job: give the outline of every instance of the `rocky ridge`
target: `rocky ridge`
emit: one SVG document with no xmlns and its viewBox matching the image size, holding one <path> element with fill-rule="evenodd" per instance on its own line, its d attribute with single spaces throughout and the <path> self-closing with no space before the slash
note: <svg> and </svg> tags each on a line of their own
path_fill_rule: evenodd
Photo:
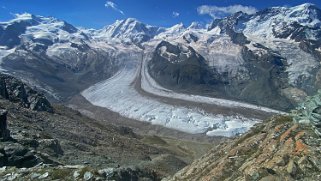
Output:
<svg viewBox="0 0 321 181">
<path fill-rule="evenodd" d="M 201 158 L 197 160 L 177 173 L 171 178 L 164 180 L 259 180 L 320 180 L 321 162 L 320 152 L 321 144 L 319 124 L 321 119 L 315 117 L 321 114 L 317 111 L 320 109 L 320 93 L 315 96 L 310 97 L 298 109 L 294 110 L 291 116 L 275 116 L 268 120 L 253 127 L 252 130 L 238 138 L 219 145 Z"/>
</svg>

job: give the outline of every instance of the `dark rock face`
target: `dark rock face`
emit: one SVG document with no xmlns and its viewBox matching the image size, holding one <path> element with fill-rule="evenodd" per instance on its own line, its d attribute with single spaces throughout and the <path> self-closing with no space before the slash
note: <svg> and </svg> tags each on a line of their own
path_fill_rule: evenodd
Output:
<svg viewBox="0 0 321 181">
<path fill-rule="evenodd" d="M 251 72 L 250 79 L 242 84 L 245 86 L 239 90 L 243 92 L 233 92 L 239 95 L 244 100 L 258 104 L 273 107 L 284 110 L 288 110 L 294 107 L 295 103 L 290 100 L 282 95 L 282 90 L 288 86 L 287 78 L 288 76 L 286 70 L 287 63 L 285 59 L 279 56 L 277 53 L 270 50 L 259 44 L 253 46 L 264 49 L 268 52 L 266 54 L 259 56 L 254 53 L 246 47 L 243 47 L 242 52 L 242 56 L 245 61 L 245 65 L 247 69 Z M 235 88 L 240 87 L 238 84 Z"/>
<path fill-rule="evenodd" d="M 248 21 L 250 17 L 250 16 L 244 13 L 240 12 L 238 12 L 231 16 L 223 19 L 218 19 L 214 20 L 210 26 L 209 26 L 208 30 L 210 30 L 216 27 L 220 27 L 220 28 L 222 31 L 222 33 L 225 33 L 230 36 L 233 43 L 240 45 L 244 45 L 249 43 L 249 42 L 242 32 L 242 29 L 244 25 L 242 25 L 242 22 Z"/>
<path fill-rule="evenodd" d="M 219 76 L 215 72 L 211 72 L 208 68 L 203 57 L 196 52 L 193 48 L 189 47 L 185 47 L 185 48 L 168 43 L 170 42 L 163 41 L 157 46 L 156 50 L 152 59 L 148 64 L 149 72 L 158 82 L 164 85 L 176 87 L 178 88 L 187 87 L 191 85 L 204 84 L 217 84 L 220 79 L 215 76 Z M 161 49 L 165 47 L 166 51 L 175 56 L 170 57 L 166 57 L 166 55 L 162 55 Z M 191 56 L 185 56 L 187 51 Z"/>
<path fill-rule="evenodd" d="M 22 106 L 26 108 L 28 108 L 32 110 L 41 111 L 53 112 L 53 108 L 49 102 L 45 97 L 45 96 L 33 90 L 25 84 L 18 80 L 10 76 L 4 75 L 5 74 L 0 74 L 0 95 L 3 99 L 7 99 L 13 102 L 18 103 Z"/>
<path fill-rule="evenodd" d="M 10 132 L 7 128 L 7 111 L 3 109 L 0 109 L 0 138 L 2 138 L 2 140 L 8 140 L 10 137 Z"/>
<path fill-rule="evenodd" d="M 293 107 L 295 104 L 282 95 L 281 90 L 287 86 L 287 75 L 285 67 L 287 66 L 286 61 L 276 53 L 259 44 L 253 45 L 263 49 L 266 49 L 268 53 L 259 57 L 245 46 L 243 48 L 241 53 L 244 61 L 243 65 L 250 74 L 243 73 L 248 77 L 244 79 L 233 78 L 227 73 L 219 73 L 214 67 L 210 67 L 206 64 L 206 60 L 191 47 L 187 48 L 190 55 L 189 58 L 183 55 L 189 54 L 179 45 L 173 45 L 168 42 L 162 41 L 157 47 L 152 58 L 149 62 L 148 67 L 150 75 L 160 84 L 171 89 L 177 89 L 194 93 L 203 93 L 209 95 L 220 96 L 250 102 L 256 104 L 268 106 L 284 110 L 287 110 Z M 165 46 L 166 50 L 171 57 L 167 57 L 164 53 Z"/>
<path fill-rule="evenodd" d="M 3 150 L 5 157 L 6 164 L 4 164 L 9 166 L 24 167 L 30 167 L 34 166 L 39 163 L 40 160 L 34 155 L 34 153 L 29 150 L 25 147 L 17 143 L 10 143 L 5 145 Z"/>
<path fill-rule="evenodd" d="M 0 26 L 0 45 L 10 47 L 8 48 L 12 48 L 15 46 L 20 44 L 21 42 L 21 40 L 19 36 L 20 35 L 26 31 L 26 27 L 32 25 L 36 24 L 38 23 L 34 20 L 30 20 L 32 21 L 26 21 L 16 22 L 5 27 Z"/>
</svg>

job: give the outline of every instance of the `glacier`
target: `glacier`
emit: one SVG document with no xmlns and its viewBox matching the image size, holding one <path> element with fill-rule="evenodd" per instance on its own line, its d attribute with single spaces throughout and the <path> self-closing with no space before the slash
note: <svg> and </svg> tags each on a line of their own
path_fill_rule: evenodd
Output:
<svg viewBox="0 0 321 181">
<path fill-rule="evenodd" d="M 141 73 L 141 86 L 144 91 L 160 96 L 196 102 L 202 102 L 216 105 L 225 106 L 243 107 L 258 110 L 265 112 L 278 113 L 282 112 L 271 109 L 238 102 L 200 96 L 180 94 L 164 88 L 159 85 L 149 76 L 145 66 L 145 61 L 141 62 L 141 55 L 136 53 L 136 58 L 133 54 L 129 57 L 136 60 L 127 61 L 126 66 L 120 71 L 112 77 L 96 84 L 83 91 L 81 95 L 94 105 L 106 108 L 118 113 L 123 116 L 140 121 L 144 121 L 156 125 L 160 125 L 169 128 L 193 134 L 205 134 L 209 136 L 217 136 L 232 137 L 243 133 L 247 131 L 255 124 L 262 121 L 256 118 L 248 118 L 238 114 L 232 115 L 215 114 L 207 112 L 199 108 L 190 108 L 186 106 L 180 106 L 164 103 L 154 98 L 140 94 L 135 88 L 135 82 Z"/>
</svg>

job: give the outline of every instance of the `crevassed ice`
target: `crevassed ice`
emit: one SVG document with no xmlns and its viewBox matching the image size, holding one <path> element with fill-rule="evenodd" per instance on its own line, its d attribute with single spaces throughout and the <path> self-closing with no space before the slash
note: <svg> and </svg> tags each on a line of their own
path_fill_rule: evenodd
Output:
<svg viewBox="0 0 321 181">
<path fill-rule="evenodd" d="M 144 121 L 189 133 L 195 134 L 200 133 L 205 133 L 211 136 L 228 136 L 228 137 L 243 133 L 255 124 L 259 120 L 249 119 L 239 116 L 229 116 L 209 114 L 199 109 L 194 109 L 166 104 L 140 94 L 133 87 L 132 83 L 139 72 L 138 63 L 130 65 L 123 69 L 111 78 L 94 85 L 82 92 L 83 96 L 94 105 L 98 106 L 105 107 L 126 117 L 141 121 Z"/>
</svg>

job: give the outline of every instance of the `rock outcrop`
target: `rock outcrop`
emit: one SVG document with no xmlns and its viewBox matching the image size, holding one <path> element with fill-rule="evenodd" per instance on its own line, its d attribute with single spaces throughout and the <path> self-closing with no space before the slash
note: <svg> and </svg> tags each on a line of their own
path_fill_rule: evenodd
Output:
<svg viewBox="0 0 321 181">
<path fill-rule="evenodd" d="M 295 121 L 298 123 L 302 124 L 306 124 L 311 125 L 314 129 L 316 134 L 320 136 L 321 136 L 321 91 L 319 90 L 317 95 L 309 97 L 308 97 L 306 101 L 299 105 L 299 107 L 292 113 Z"/>
<path fill-rule="evenodd" d="M 152 58 L 148 63 L 149 73 L 161 84 L 168 87 L 185 88 L 191 86 L 198 86 L 204 84 L 211 84 L 215 85 L 220 84 L 224 84 L 224 81 L 219 81 L 218 74 L 215 70 L 210 71 L 210 70 L 206 64 L 206 60 L 191 47 L 186 47 L 188 46 L 177 44 L 179 45 L 172 44 L 166 41 L 162 41 L 156 48 Z"/>
<path fill-rule="evenodd" d="M 173 177 L 167 180 L 201 180 L 205 181 L 210 180 L 281 180 L 321 180 L 321 141 L 320 137 L 321 107 L 321 91 L 317 95 L 310 97 L 295 110 L 292 112 L 291 116 L 276 116 L 262 123 L 258 124 L 248 133 L 240 137 L 225 143 L 219 145 L 207 154 L 202 157 L 180 171 Z"/>
<path fill-rule="evenodd" d="M 38 157 L 36 156 L 35 152 L 22 145 L 18 143 L 10 142 L 2 142 L 0 145 L 1 160 L 2 160 L 1 166 L 14 166 L 19 168 L 26 167 L 24 168 L 32 167 L 43 161 Z"/>
<path fill-rule="evenodd" d="M 7 128 L 7 110 L 3 109 L 0 109 L 0 138 L 3 140 L 8 140 L 10 137 L 10 132 Z"/>
<path fill-rule="evenodd" d="M 12 102 L 18 103 L 22 106 L 26 108 L 28 108 L 32 110 L 41 111 L 53 112 L 53 109 L 51 105 L 44 95 L 39 93 L 28 86 L 22 82 L 11 76 L 0 74 L 0 97 L 4 99 L 10 100 Z"/>
</svg>

